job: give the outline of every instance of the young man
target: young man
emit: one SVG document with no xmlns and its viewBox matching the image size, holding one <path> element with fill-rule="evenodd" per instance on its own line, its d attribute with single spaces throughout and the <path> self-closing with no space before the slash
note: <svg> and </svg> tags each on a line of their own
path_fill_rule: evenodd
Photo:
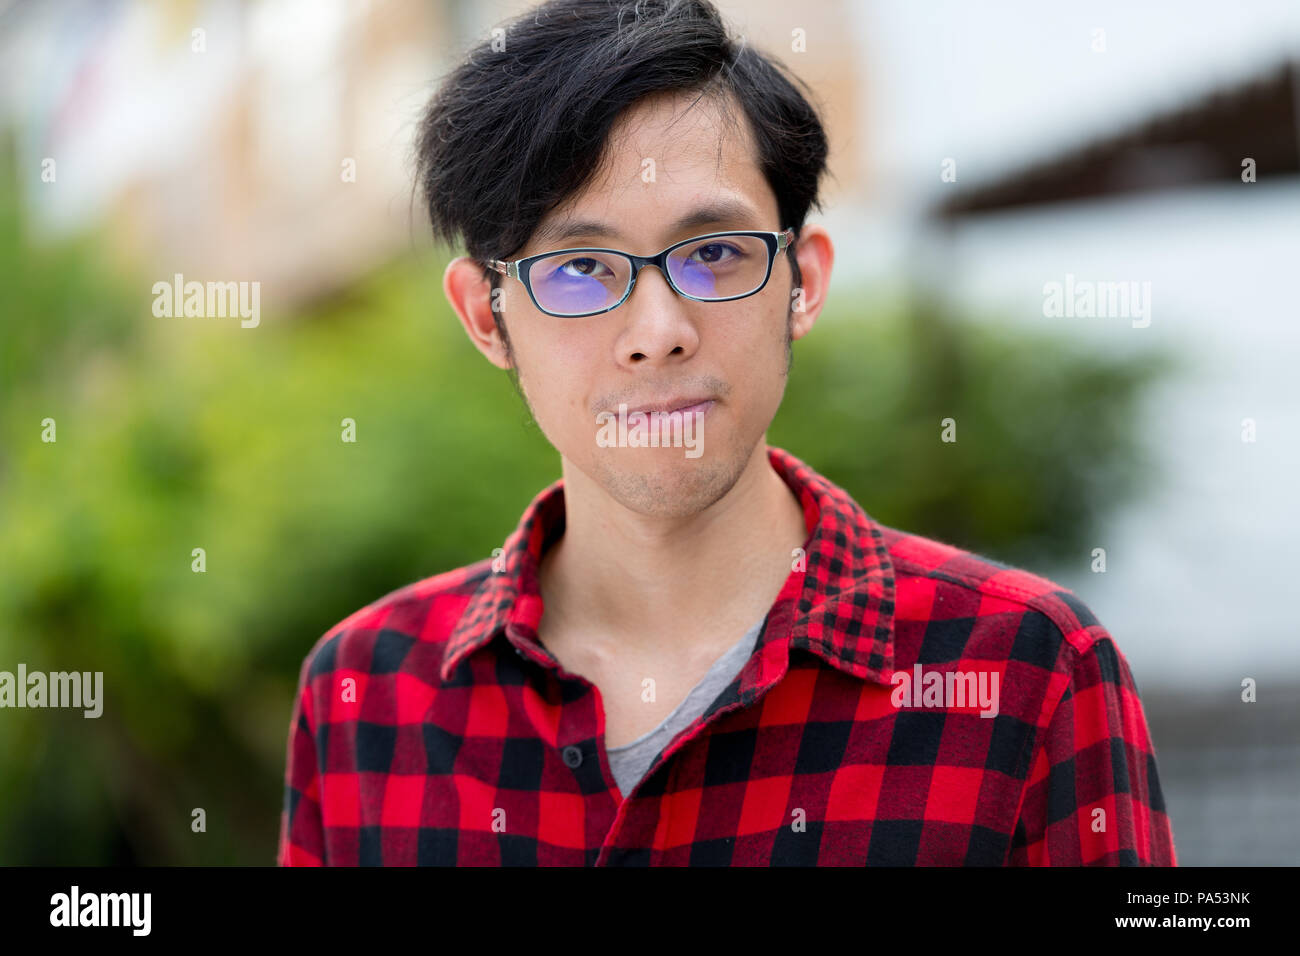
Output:
<svg viewBox="0 0 1300 956">
<path fill-rule="evenodd" d="M 834 254 L 827 230 L 804 219 L 816 202 L 828 147 L 816 112 L 781 68 L 729 35 L 707 2 L 562 0 L 540 6 L 469 56 L 435 96 L 418 135 L 419 179 L 436 233 L 468 248 L 445 272 L 444 290 L 475 346 L 510 376 L 561 459 L 562 478 L 535 498 L 499 556 L 407 586 L 352 615 L 321 638 L 305 660 L 290 729 L 279 863 L 557 865 L 1172 864 L 1176 861 L 1147 726 L 1130 670 L 1111 637 L 1076 596 L 1037 576 L 873 521 L 843 490 L 764 438 L 790 371 L 791 342 L 809 333 L 825 301 Z M 647 421 L 663 424 L 662 441 L 645 442 Z"/>
</svg>

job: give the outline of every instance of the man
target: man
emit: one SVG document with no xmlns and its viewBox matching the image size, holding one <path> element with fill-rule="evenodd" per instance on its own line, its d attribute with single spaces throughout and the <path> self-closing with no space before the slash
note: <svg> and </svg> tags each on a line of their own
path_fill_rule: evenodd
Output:
<svg viewBox="0 0 1300 956">
<path fill-rule="evenodd" d="M 950 546 L 877 524 L 833 482 L 764 440 L 790 371 L 791 342 L 809 333 L 825 302 L 834 254 L 827 230 L 804 219 L 816 202 L 828 147 L 816 112 L 782 68 L 730 36 L 707 2 L 564 0 L 543 4 L 475 51 L 444 83 L 419 128 L 418 175 L 436 233 L 468 249 L 447 267 L 443 289 L 477 349 L 510 375 L 561 460 L 562 478 L 537 496 L 498 556 L 401 588 L 326 633 L 305 660 L 291 724 L 280 864 L 691 865 L 1174 864 L 1174 851 L 1146 723 L 1127 662 L 1082 601 L 1051 582 Z"/>
</svg>

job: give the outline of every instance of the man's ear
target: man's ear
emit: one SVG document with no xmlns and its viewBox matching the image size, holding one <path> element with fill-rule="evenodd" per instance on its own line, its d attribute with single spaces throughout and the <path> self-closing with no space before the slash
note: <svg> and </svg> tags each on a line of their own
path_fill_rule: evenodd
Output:
<svg viewBox="0 0 1300 956">
<path fill-rule="evenodd" d="M 827 230 L 819 224 L 806 224 L 800 232 L 794 247 L 795 256 L 800 268 L 802 285 L 797 289 L 791 317 L 791 339 L 799 339 L 809 332 L 825 303 L 834 259 L 834 247 Z"/>
<path fill-rule="evenodd" d="M 482 266 L 470 257 L 460 256 L 450 262 L 445 271 L 443 281 L 444 293 L 458 316 L 471 341 L 487 359 L 499 368 L 507 369 L 511 367 L 509 352 L 497 326 L 495 309 L 501 308 L 506 290 L 499 288 L 494 296 L 489 281 L 482 275 Z"/>
</svg>

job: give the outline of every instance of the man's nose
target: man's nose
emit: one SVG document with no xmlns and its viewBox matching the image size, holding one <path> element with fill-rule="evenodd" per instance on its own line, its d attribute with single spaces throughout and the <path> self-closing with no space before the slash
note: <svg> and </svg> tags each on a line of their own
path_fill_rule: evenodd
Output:
<svg viewBox="0 0 1300 956">
<path fill-rule="evenodd" d="M 698 347 L 698 333 L 688 314 L 687 300 L 675 292 L 663 272 L 655 265 L 646 265 L 639 273 L 630 296 L 617 311 L 626 311 L 623 330 L 618 346 L 622 361 L 628 364 L 642 364 L 648 361 L 659 361 L 675 355 L 689 355 Z"/>
</svg>

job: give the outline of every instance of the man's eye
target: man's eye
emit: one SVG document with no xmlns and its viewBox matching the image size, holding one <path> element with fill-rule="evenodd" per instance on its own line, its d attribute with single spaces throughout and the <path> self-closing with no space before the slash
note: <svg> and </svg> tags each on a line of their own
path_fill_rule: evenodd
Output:
<svg viewBox="0 0 1300 956">
<path fill-rule="evenodd" d="M 716 242 L 706 244 L 699 247 L 692 253 L 692 257 L 698 257 L 700 261 L 710 264 L 724 262 L 742 254 L 735 247 L 726 243 Z"/>
<path fill-rule="evenodd" d="M 608 266 L 598 260 L 590 257 L 581 257 L 568 260 L 560 266 L 560 270 L 563 274 L 571 276 L 602 277 L 609 272 Z"/>
</svg>

